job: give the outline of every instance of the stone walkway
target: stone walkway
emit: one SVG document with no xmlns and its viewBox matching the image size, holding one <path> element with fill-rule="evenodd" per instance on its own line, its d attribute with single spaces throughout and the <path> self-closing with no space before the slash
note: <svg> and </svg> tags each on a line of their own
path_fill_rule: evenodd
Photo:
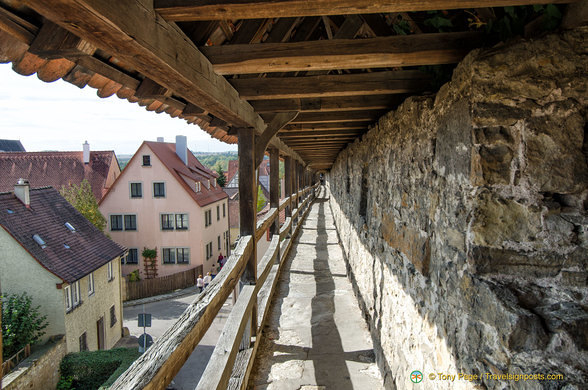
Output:
<svg viewBox="0 0 588 390">
<path fill-rule="evenodd" d="M 257 356 L 249 384 L 249 389 L 262 390 L 320 390 L 383 389 L 382 382 L 376 365 L 370 335 L 347 277 L 345 263 L 325 191 L 322 187 L 319 196 L 315 201 L 284 265 L 272 303 L 270 315 Z"/>
</svg>

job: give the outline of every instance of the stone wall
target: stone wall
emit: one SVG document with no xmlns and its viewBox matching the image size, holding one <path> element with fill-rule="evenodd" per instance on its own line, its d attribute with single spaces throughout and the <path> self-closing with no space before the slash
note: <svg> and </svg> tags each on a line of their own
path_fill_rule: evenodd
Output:
<svg viewBox="0 0 588 390">
<path fill-rule="evenodd" d="M 67 352 L 66 338 L 60 337 L 59 338 L 49 341 L 34 352 L 11 372 L 2 379 L 2 384 L 1 388 L 5 390 L 17 390 L 21 389 L 38 390 L 55 389 L 60 377 L 59 369 L 61 361 Z"/>
<path fill-rule="evenodd" d="M 456 69 L 452 81 L 443 87 L 436 96 L 413 98 L 380 119 L 376 126 L 340 154 L 328 176 L 331 205 L 354 284 L 376 343 L 377 360 L 388 388 L 406 389 L 513 388 L 586 388 L 588 384 L 588 164 L 588 29 L 584 28 L 531 41 L 517 41 L 491 49 L 472 51 Z M 510 380 L 495 376 L 506 374 L 544 375 L 543 380 Z M 413 385 L 409 375 L 414 369 L 424 372 L 424 382 Z M 473 375 L 469 379 L 441 380 L 439 374 L 461 374 Z M 547 375 L 562 375 L 557 380 L 548 380 Z"/>
</svg>

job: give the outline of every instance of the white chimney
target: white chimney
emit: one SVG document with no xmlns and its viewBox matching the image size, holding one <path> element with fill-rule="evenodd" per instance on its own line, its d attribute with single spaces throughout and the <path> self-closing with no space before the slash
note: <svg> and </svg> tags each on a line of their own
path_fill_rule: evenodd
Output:
<svg viewBox="0 0 588 390">
<path fill-rule="evenodd" d="M 21 178 L 19 178 L 16 185 L 15 186 L 15 195 L 28 209 L 30 206 L 30 188 L 29 181 L 25 179 Z"/>
<path fill-rule="evenodd" d="M 88 142 L 86 140 L 85 143 L 83 145 L 83 158 L 84 164 L 89 164 L 90 160 L 90 146 Z"/>
<path fill-rule="evenodd" d="M 184 163 L 186 166 L 188 162 L 187 140 L 187 136 L 177 135 L 176 138 L 176 153 Z"/>
<path fill-rule="evenodd" d="M 162 142 L 160 143 L 164 142 L 164 137 L 157 137 L 157 141 L 158 143 Z"/>
</svg>

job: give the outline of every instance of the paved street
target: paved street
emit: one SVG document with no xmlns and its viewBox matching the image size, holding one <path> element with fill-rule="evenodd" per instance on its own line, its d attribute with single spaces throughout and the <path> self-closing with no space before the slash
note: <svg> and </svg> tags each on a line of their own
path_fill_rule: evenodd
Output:
<svg viewBox="0 0 588 390">
<path fill-rule="evenodd" d="M 124 307 L 123 313 L 124 319 L 123 325 L 129 329 L 131 335 L 138 337 L 143 333 L 143 328 L 137 327 L 137 318 L 138 314 L 144 312 L 152 314 L 152 327 L 146 329 L 147 333 L 151 335 L 154 340 L 163 335 L 166 330 L 170 328 L 177 318 L 196 297 L 197 293 L 130 307 Z M 225 304 L 219 313 L 203 339 L 175 378 L 170 387 L 179 390 L 193 390 L 196 386 L 204 370 L 232 307 L 232 296 L 229 296 Z"/>
</svg>

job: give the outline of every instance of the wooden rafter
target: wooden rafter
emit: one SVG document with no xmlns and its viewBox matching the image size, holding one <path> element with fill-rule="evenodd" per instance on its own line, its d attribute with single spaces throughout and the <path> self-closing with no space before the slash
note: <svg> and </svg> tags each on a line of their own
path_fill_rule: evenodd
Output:
<svg viewBox="0 0 588 390">
<path fill-rule="evenodd" d="M 212 64 L 215 72 L 225 75 L 232 74 L 246 74 L 280 72 L 349 69 L 383 68 L 407 66 L 434 65 L 455 63 L 462 59 L 470 50 L 481 45 L 483 34 L 476 32 L 457 32 L 383 37 L 364 39 L 342 39 L 311 41 L 290 43 L 272 43 L 252 45 L 229 45 L 201 47 L 202 51 Z"/>
<path fill-rule="evenodd" d="M 418 71 L 391 71 L 387 72 L 379 72 L 355 74 L 314 76 L 306 77 L 238 79 L 230 80 L 231 84 L 238 90 L 241 97 L 250 100 L 261 100 L 318 97 L 348 96 L 388 94 L 400 94 L 422 92 L 428 85 L 428 75 Z"/>
<path fill-rule="evenodd" d="M 351 96 L 319 98 L 302 98 L 271 100 L 262 100 L 250 101 L 256 112 L 261 113 L 284 112 L 290 111 L 311 112 L 321 112 L 344 111 L 362 110 L 389 109 L 394 107 L 400 103 L 404 97 L 400 95 L 375 95 L 371 96 Z"/>
<path fill-rule="evenodd" d="M 141 0 L 129 0 L 122 2 L 112 2 L 101 0 L 81 0 L 77 1 L 57 0 L 49 2 L 38 0 L 29 0 L 27 5 L 44 16 L 85 40 L 121 59 L 151 79 L 196 104 L 205 106 L 214 115 L 236 125 L 251 126 L 261 132 L 266 126 L 248 103 L 240 99 L 237 93 L 224 78 L 215 74 L 209 62 L 189 41 L 178 27 L 164 21 L 152 9 L 146 8 Z"/>
<path fill-rule="evenodd" d="M 384 13 L 437 10 L 524 5 L 531 4 L 570 3 L 574 0 L 390 0 L 377 2 L 370 0 L 317 0 L 311 1 L 301 0 L 208 0 L 195 2 L 191 0 L 155 0 L 155 9 L 167 20 L 180 21 L 242 19 L 309 16 Z"/>
</svg>

